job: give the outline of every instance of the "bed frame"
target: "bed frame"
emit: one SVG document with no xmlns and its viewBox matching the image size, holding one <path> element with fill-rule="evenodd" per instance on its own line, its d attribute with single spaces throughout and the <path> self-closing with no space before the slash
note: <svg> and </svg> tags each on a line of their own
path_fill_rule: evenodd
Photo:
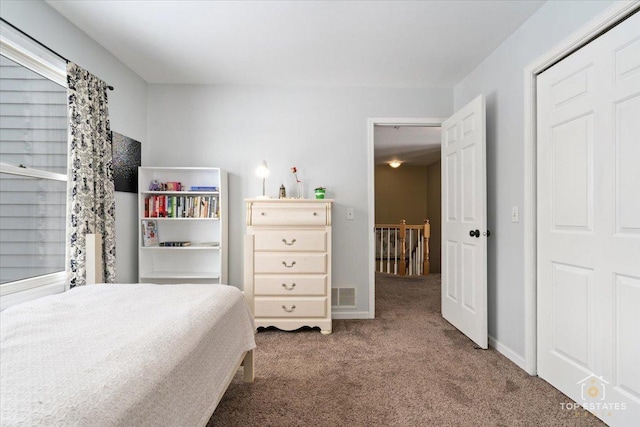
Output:
<svg viewBox="0 0 640 427">
<path fill-rule="evenodd" d="M 255 375 L 254 366 L 254 349 L 243 353 L 233 372 L 237 372 L 243 366 L 243 381 L 246 383 L 250 383 L 254 382 Z M 233 374 L 229 379 L 224 386 L 224 392 L 216 399 L 214 407 L 214 413 L 222 398 L 226 393 L 235 376 Z"/>
</svg>

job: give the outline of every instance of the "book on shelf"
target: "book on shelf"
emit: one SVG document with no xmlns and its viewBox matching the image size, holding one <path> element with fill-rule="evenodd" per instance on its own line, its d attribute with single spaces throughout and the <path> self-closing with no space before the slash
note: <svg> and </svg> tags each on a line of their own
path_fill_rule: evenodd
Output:
<svg viewBox="0 0 640 427">
<path fill-rule="evenodd" d="M 167 182 L 165 183 L 166 189 L 166 191 L 182 191 L 183 189 L 183 187 L 181 183 L 179 182 Z"/>
<path fill-rule="evenodd" d="M 190 186 L 190 191 L 218 191 L 218 187 L 216 186 Z"/>
<path fill-rule="evenodd" d="M 158 235 L 157 222 L 154 220 L 142 220 L 142 242 L 144 247 L 153 246 L 159 246 L 159 239 Z"/>
<path fill-rule="evenodd" d="M 202 242 L 197 245 L 197 246 L 208 247 L 218 247 L 220 246 L 220 242 L 214 241 L 210 241 L 212 242 Z"/>
<path fill-rule="evenodd" d="M 188 196 L 170 195 L 152 195 L 146 197 L 144 201 L 144 218 L 219 218 L 219 195 L 206 195 L 198 196 L 192 195 Z"/>
<path fill-rule="evenodd" d="M 166 217 L 171 218 L 171 217 L 175 217 L 174 212 L 174 207 L 173 200 L 176 198 L 168 195 L 166 199 L 167 200 L 166 205 Z"/>
<path fill-rule="evenodd" d="M 164 247 L 184 247 L 191 246 L 191 242 L 189 241 L 167 241 L 163 242 L 160 242 L 159 246 Z"/>
</svg>

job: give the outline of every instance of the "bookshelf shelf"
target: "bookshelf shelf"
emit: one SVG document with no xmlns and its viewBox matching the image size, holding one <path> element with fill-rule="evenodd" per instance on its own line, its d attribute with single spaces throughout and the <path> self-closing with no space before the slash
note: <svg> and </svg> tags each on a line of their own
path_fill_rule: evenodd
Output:
<svg viewBox="0 0 640 427">
<path fill-rule="evenodd" d="M 138 275 L 140 283 L 191 283 L 214 284 L 227 282 L 227 206 L 227 173 L 217 168 L 140 167 L 138 173 L 139 271 Z M 170 190 L 148 190 L 152 184 L 156 188 L 169 188 Z M 189 191 L 193 188 L 206 188 L 207 190 Z M 149 237 L 150 231 L 154 236 Z"/>
</svg>

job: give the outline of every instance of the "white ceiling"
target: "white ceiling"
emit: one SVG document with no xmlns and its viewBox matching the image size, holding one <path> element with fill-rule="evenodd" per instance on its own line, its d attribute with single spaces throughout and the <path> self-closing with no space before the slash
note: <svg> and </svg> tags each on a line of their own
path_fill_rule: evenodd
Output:
<svg viewBox="0 0 640 427">
<path fill-rule="evenodd" d="M 485 0 L 462 1 L 444 0 L 418 1 L 290 1 L 92 0 L 45 0 L 54 8 L 118 58 L 149 83 L 168 84 L 227 84 L 380 87 L 453 87 L 538 9 L 545 1 Z M 440 128 L 404 127 L 375 127 L 375 163 L 384 163 L 395 158 L 418 166 L 439 160 Z"/>
<path fill-rule="evenodd" d="M 544 1 L 533 0 L 421 1 L 223 1 L 127 0 L 46 0 L 49 4 L 108 50 L 149 83 L 176 84 L 242 84 L 395 87 L 453 87 L 542 5 Z"/>
<path fill-rule="evenodd" d="M 374 155 L 376 164 L 380 164 L 387 163 L 392 160 L 399 160 L 408 165 L 427 165 L 440 160 L 440 143 L 441 127 L 408 126 L 374 126 Z"/>
</svg>

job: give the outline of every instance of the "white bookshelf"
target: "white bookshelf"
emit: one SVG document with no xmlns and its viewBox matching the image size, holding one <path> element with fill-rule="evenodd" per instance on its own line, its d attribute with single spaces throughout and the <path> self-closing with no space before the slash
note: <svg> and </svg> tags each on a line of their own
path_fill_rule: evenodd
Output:
<svg viewBox="0 0 640 427">
<path fill-rule="evenodd" d="M 217 168 L 185 167 L 140 167 L 138 171 L 138 229 L 139 265 L 138 280 L 142 283 L 160 283 L 164 284 L 177 283 L 227 283 L 228 250 L 227 223 L 228 202 L 227 191 L 227 173 Z M 142 220 L 155 220 L 159 243 L 163 244 L 170 242 L 188 242 L 190 246 L 144 246 Z M 163 183 L 181 183 L 182 190 L 149 190 L 152 181 Z M 216 188 L 196 191 L 189 191 L 192 186 Z M 198 202 L 199 209 L 193 207 Z"/>
</svg>

